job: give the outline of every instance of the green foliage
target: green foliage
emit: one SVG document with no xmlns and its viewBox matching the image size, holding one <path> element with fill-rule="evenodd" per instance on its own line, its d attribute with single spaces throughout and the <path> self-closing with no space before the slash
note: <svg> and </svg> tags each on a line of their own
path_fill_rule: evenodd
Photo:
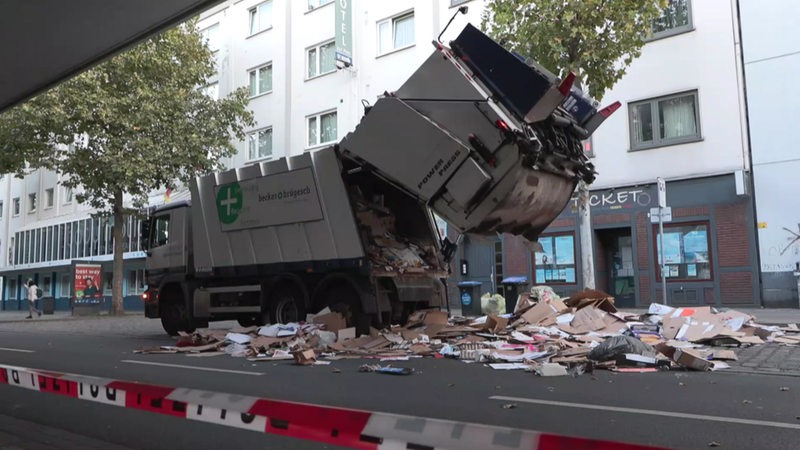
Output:
<svg viewBox="0 0 800 450">
<path fill-rule="evenodd" d="M 222 159 L 236 152 L 230 138 L 244 139 L 244 127 L 253 125 L 252 113 L 247 110 L 247 92 L 241 89 L 222 99 L 213 99 L 202 92 L 202 87 L 215 72 L 214 56 L 203 41 L 192 21 L 149 39 L 136 47 L 118 55 L 0 116 L 0 171 L 22 173 L 27 168 L 45 167 L 66 175 L 65 185 L 84 188 L 79 201 L 86 201 L 99 210 L 111 211 L 116 193 L 124 192 L 132 196 L 136 206 L 141 205 L 150 191 L 216 168 Z"/>
<path fill-rule="evenodd" d="M 650 34 L 651 26 L 668 2 L 664 0 L 489 0 L 483 15 L 483 29 L 507 48 L 531 58 L 563 78 L 569 70 L 576 73 L 578 83 L 585 88 L 598 100 L 623 76 L 631 62 L 640 55 L 644 40 Z"/>
</svg>

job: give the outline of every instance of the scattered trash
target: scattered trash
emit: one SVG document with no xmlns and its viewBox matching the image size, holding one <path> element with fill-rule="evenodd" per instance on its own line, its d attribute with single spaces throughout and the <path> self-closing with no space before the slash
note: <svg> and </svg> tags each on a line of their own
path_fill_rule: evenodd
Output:
<svg viewBox="0 0 800 450">
<path fill-rule="evenodd" d="M 512 409 L 517 408 L 518 405 L 515 403 L 510 403 L 506 404 L 503 404 L 502 407 L 504 409 Z"/>
<path fill-rule="evenodd" d="M 752 404 L 752 401 L 748 400 L 743 400 L 742 403 L 745 404 Z"/>
<path fill-rule="evenodd" d="M 780 387 L 780 391 L 788 391 L 791 389 L 788 387 Z"/>
<path fill-rule="evenodd" d="M 717 447 L 721 446 L 721 444 L 715 441 L 713 441 L 708 444 L 709 447 Z"/>
<path fill-rule="evenodd" d="M 354 327 L 348 327 L 345 315 L 327 308 L 299 323 L 277 324 L 259 327 L 235 327 L 229 330 L 201 329 L 193 333 L 181 332 L 175 345 L 142 348 L 134 351 L 138 354 L 181 353 L 195 357 L 225 355 L 244 357 L 253 362 L 293 360 L 297 365 L 327 365 L 335 359 L 353 358 L 385 362 L 427 357 L 456 359 L 466 363 L 484 364 L 494 370 L 525 370 L 541 376 L 577 376 L 605 369 L 614 373 L 650 373 L 681 368 L 702 371 L 714 371 L 729 368 L 728 362 L 737 360 L 736 348 L 769 342 L 784 345 L 800 345 L 800 328 L 795 323 L 784 326 L 766 326 L 757 324 L 754 317 L 741 312 L 704 306 L 679 308 L 653 303 L 645 314 L 633 314 L 616 310 L 613 296 L 597 290 L 584 290 L 569 298 L 561 298 L 548 286 L 536 286 L 519 295 L 513 312 L 506 313 L 504 300 L 498 295 L 485 295 L 486 315 L 478 318 L 448 317 L 447 312 L 436 309 L 419 310 L 411 314 L 404 325 L 393 325 L 358 336 Z M 390 266 L 399 271 L 414 271 L 420 263 L 413 254 L 389 255 L 382 253 Z M 365 364 L 360 371 L 400 374 L 413 373 L 411 369 Z"/>
</svg>

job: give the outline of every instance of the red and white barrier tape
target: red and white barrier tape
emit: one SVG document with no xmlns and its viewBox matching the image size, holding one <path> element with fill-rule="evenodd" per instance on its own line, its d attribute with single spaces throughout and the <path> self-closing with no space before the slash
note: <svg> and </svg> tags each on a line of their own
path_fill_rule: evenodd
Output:
<svg viewBox="0 0 800 450">
<path fill-rule="evenodd" d="M 104 404 L 135 409 L 248 430 L 304 439 L 357 449 L 384 450 L 414 449 L 427 450 L 451 449 L 500 450 L 524 449 L 537 450 L 612 450 L 644 450 L 652 447 L 568 437 L 532 431 L 375 412 L 324 406 L 181 388 L 176 388 L 47 371 L 4 365 L 0 365 L 0 383 L 46 393 L 56 394 Z"/>
</svg>

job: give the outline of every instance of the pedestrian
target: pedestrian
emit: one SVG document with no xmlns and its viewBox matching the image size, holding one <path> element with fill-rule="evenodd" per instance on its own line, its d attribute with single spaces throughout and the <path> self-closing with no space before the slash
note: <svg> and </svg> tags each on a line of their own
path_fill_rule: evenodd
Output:
<svg viewBox="0 0 800 450">
<path fill-rule="evenodd" d="M 33 313 L 36 312 L 38 316 L 41 316 L 42 314 L 40 310 L 36 308 L 36 302 L 38 299 L 38 287 L 31 278 L 27 283 L 27 299 L 29 303 L 29 316 L 26 317 L 26 319 L 33 319 Z"/>
</svg>

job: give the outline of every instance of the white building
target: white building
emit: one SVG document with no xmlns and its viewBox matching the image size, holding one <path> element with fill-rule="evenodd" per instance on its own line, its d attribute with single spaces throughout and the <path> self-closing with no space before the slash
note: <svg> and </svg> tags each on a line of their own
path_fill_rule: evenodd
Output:
<svg viewBox="0 0 800 450">
<path fill-rule="evenodd" d="M 673 207 L 673 222 L 667 226 L 666 252 L 671 301 L 692 304 L 753 303 L 758 296 L 752 203 L 747 191 L 749 166 L 736 0 L 673 0 L 657 32 L 620 82 L 605 95 L 606 104 L 619 99 L 624 106 L 597 131 L 590 143 L 600 175 L 594 187 L 593 206 L 598 287 L 617 295 L 623 305 L 645 304 L 658 298 L 660 290 L 654 227 L 648 222 L 647 213 L 656 203 L 655 178 L 667 179 L 668 201 Z M 230 0 L 204 13 L 198 24 L 217 53 L 218 75 L 206 87 L 210 95 L 225 95 L 240 87 L 248 87 L 257 124 L 227 166 L 232 167 L 300 153 L 338 141 L 360 121 L 365 103 L 373 103 L 378 95 L 395 89 L 432 53 L 432 44 L 461 4 L 469 7 L 468 14 L 457 16 L 441 40 L 452 40 L 467 22 L 480 25 L 483 1 L 453 0 L 379 2 L 362 0 Z M 489 282 L 518 274 L 567 292 L 581 289 L 578 225 L 574 212 L 569 207 L 541 239 L 549 254 L 532 255 L 513 239 L 487 243 L 485 251 L 464 246 L 459 257 L 471 260 L 469 272 L 461 278 Z M 81 213 L 74 207 L 48 215 L 21 213 L 26 220 L 2 217 L 2 242 L 40 220 L 62 221 Z M 6 178 L 2 187 L 7 203 L 18 196 L 23 202 L 34 189 L 42 197 L 50 185 Z M 343 42 L 352 59 L 352 65 L 338 69 L 336 59 L 336 31 L 345 29 Z M 15 263 L 4 270 L 34 270 Z M 63 193 L 55 186 L 59 204 Z"/>
</svg>

